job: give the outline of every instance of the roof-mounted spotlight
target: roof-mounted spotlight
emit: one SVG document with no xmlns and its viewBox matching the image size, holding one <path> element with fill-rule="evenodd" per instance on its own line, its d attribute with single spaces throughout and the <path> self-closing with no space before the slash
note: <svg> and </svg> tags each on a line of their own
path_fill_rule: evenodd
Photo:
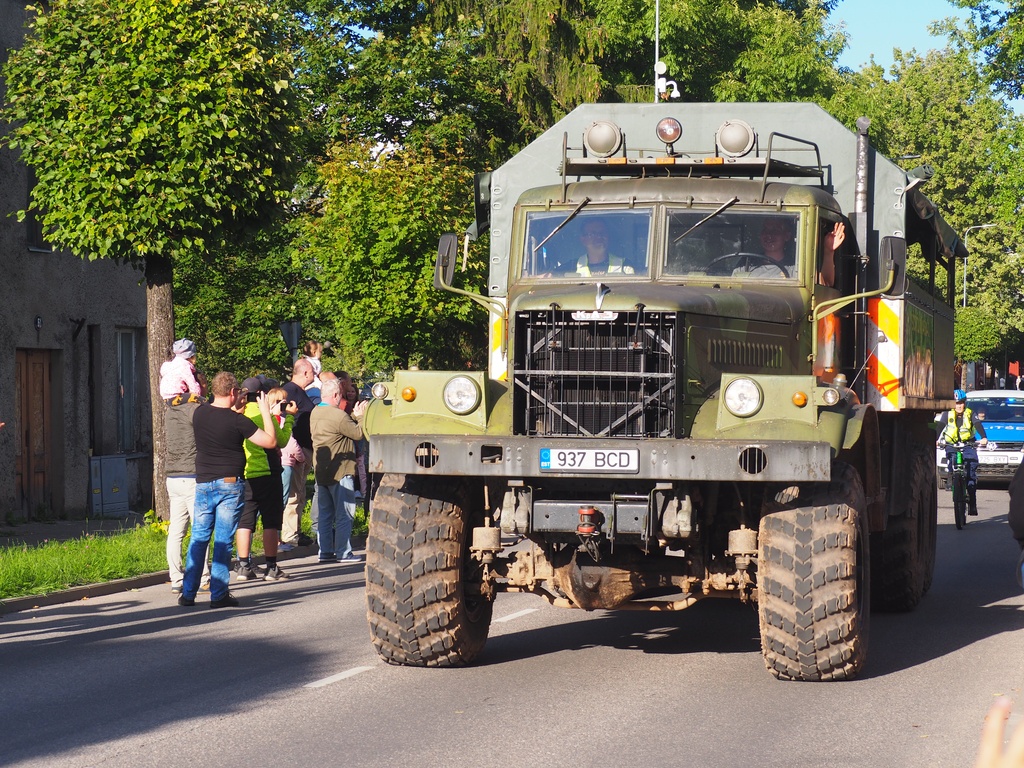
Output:
<svg viewBox="0 0 1024 768">
<path fill-rule="evenodd" d="M 682 127 L 679 121 L 674 118 L 663 118 L 658 123 L 656 127 L 656 132 L 657 136 L 666 146 L 669 153 L 673 152 L 673 144 L 680 139 L 682 132 Z"/>
<path fill-rule="evenodd" d="M 622 145 L 623 141 L 621 129 L 613 123 L 608 121 L 596 121 L 585 130 L 583 138 L 584 145 L 588 153 L 598 157 L 605 158 L 609 157 L 616 153 Z"/>
<path fill-rule="evenodd" d="M 727 120 L 717 130 L 715 139 L 717 148 L 720 153 L 730 157 L 741 157 L 750 152 L 756 140 L 755 132 L 747 123 L 741 120 Z"/>
</svg>

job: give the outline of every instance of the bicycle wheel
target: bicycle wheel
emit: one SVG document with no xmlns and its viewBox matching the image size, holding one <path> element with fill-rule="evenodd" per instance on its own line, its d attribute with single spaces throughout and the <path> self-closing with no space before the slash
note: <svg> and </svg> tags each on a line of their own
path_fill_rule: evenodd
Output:
<svg viewBox="0 0 1024 768">
<path fill-rule="evenodd" d="M 966 495 L 965 478 L 963 474 L 958 472 L 954 472 L 951 478 L 954 513 L 956 528 L 959 530 L 964 527 L 966 520 L 966 508 L 967 502 Z"/>
</svg>

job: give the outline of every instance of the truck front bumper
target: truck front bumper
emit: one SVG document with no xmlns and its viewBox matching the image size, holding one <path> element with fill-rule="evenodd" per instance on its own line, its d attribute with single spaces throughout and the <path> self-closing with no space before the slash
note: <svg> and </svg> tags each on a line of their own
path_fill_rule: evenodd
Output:
<svg viewBox="0 0 1024 768">
<path fill-rule="evenodd" d="M 456 436 L 450 435 L 426 436 L 377 434 L 371 437 L 368 465 L 370 472 L 492 478 L 556 477 L 561 478 L 616 478 L 653 481 L 815 482 L 830 480 L 832 449 L 828 443 L 801 441 L 762 441 L 666 439 L 580 439 L 525 437 Z M 639 461 L 633 471 L 596 471 L 550 470 L 542 468 L 541 451 L 603 450 L 612 452 L 639 451 Z"/>
</svg>

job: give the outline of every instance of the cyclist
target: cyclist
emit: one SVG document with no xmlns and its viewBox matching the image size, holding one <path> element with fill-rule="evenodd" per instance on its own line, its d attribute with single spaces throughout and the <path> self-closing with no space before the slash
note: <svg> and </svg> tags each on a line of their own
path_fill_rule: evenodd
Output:
<svg viewBox="0 0 1024 768">
<path fill-rule="evenodd" d="M 939 438 L 936 444 L 945 448 L 947 463 L 950 473 L 952 473 L 952 463 L 954 459 L 955 449 L 946 444 L 965 443 L 962 450 L 968 491 L 968 515 L 977 516 L 976 493 L 978 458 L 975 442 L 975 433 L 979 438 L 977 445 L 984 446 L 988 443 L 982 421 L 974 421 L 972 409 L 966 407 L 966 393 L 961 389 L 955 389 L 954 394 L 955 408 L 943 415 L 939 422 Z"/>
</svg>

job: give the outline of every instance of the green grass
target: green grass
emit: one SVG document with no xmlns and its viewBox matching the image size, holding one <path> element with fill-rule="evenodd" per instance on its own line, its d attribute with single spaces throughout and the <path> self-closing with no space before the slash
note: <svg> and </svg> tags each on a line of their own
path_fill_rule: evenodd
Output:
<svg viewBox="0 0 1024 768">
<path fill-rule="evenodd" d="M 49 593 L 74 587 L 132 577 L 166 570 L 166 534 L 156 526 L 145 525 L 113 535 L 87 535 L 78 539 L 56 542 L 48 542 L 35 546 L 24 545 L 0 547 L 0 600 Z M 364 507 L 358 506 L 352 536 L 365 535 L 368 529 Z M 252 555 L 263 555 L 262 530 L 259 523 L 252 542 Z M 308 504 L 302 519 L 302 530 L 309 536 L 311 529 Z"/>
<path fill-rule="evenodd" d="M 0 548 L 0 599 L 48 593 L 82 585 L 103 582 L 161 571 L 167 568 L 165 553 L 166 535 L 147 527 L 141 527 L 113 535 L 90 535 L 79 539 L 60 542 L 49 542 L 33 547 L 25 545 Z"/>
</svg>

